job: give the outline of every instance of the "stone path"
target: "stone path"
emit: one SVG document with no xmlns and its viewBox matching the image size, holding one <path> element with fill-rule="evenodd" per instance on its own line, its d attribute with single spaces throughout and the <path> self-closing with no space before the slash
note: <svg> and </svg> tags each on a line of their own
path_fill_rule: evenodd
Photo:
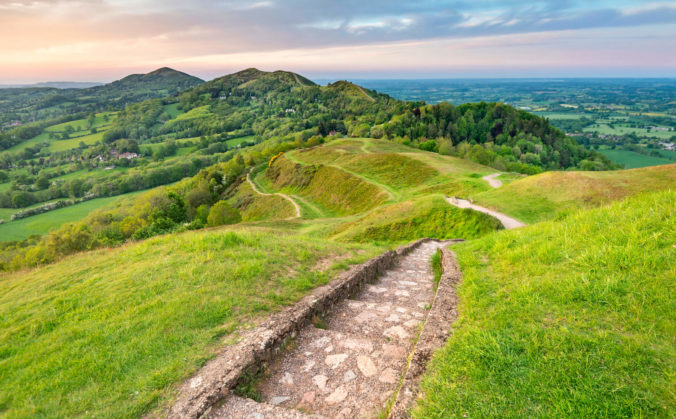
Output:
<svg viewBox="0 0 676 419">
<path fill-rule="evenodd" d="M 490 186 L 494 188 L 498 188 L 502 186 L 502 182 L 500 180 L 496 179 L 501 174 L 499 173 L 496 173 L 482 177 L 482 179 L 488 182 Z"/>
<path fill-rule="evenodd" d="M 344 418 L 378 416 L 397 389 L 401 378 L 406 372 L 408 359 L 434 296 L 433 274 L 430 265 L 430 258 L 445 242 L 430 241 L 424 243 L 402 258 L 398 266 L 386 272 L 373 283 L 367 285 L 355 298 L 336 303 L 329 317 L 317 323 L 322 329 L 310 324 L 303 329 L 280 357 L 274 361 L 257 386 L 264 403 L 258 403 L 235 396 L 228 397 L 220 407 L 212 409 L 208 418 L 253 418 L 257 419 L 315 417 Z"/>
<path fill-rule="evenodd" d="M 503 225 L 507 229 L 512 229 L 522 227 L 526 225 L 526 224 L 499 212 L 488 209 L 484 207 L 473 204 L 466 200 L 455 197 L 445 197 L 446 201 L 450 204 L 457 207 L 462 208 L 467 208 L 487 214 L 499 220 Z"/>
</svg>

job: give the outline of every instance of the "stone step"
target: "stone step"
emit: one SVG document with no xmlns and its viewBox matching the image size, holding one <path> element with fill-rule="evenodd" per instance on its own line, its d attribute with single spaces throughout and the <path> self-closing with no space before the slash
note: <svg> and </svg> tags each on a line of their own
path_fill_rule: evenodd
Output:
<svg viewBox="0 0 676 419">
<path fill-rule="evenodd" d="M 361 417 L 372 417 L 384 408 L 387 401 L 396 389 L 407 362 L 408 346 L 391 343 L 383 339 L 374 340 L 345 332 L 308 327 L 299 333 L 288 353 L 284 353 L 276 362 L 271 365 L 259 387 L 264 402 L 309 413 L 314 413 L 334 418 Z"/>
<path fill-rule="evenodd" d="M 428 301 L 420 302 L 420 307 L 416 305 L 412 307 L 404 302 L 400 305 L 398 299 L 394 304 L 389 302 L 375 302 L 359 300 L 345 300 L 335 306 L 330 317 L 327 322 L 328 329 L 370 338 L 377 342 L 386 343 L 390 342 L 400 344 L 408 345 L 418 332 L 418 328 L 426 316 Z"/>
<path fill-rule="evenodd" d="M 426 242 L 401 259 L 399 265 L 384 273 L 371 284 L 367 284 L 355 298 L 341 301 L 334 306 L 325 320 L 327 329 L 319 329 L 311 325 L 306 326 L 270 366 L 256 386 L 264 403 L 238 398 L 231 398 L 212 412 L 214 418 L 235 417 L 263 419 L 271 417 L 288 418 L 300 418 L 315 414 L 333 418 L 374 417 L 379 415 L 395 392 L 406 369 L 408 357 L 434 296 L 434 287 L 430 261 L 432 254 L 444 243 Z"/>
<path fill-rule="evenodd" d="M 204 417 L 208 419 L 327 419 L 325 416 L 306 414 L 300 411 L 288 409 L 265 403 L 259 403 L 253 400 L 241 397 L 231 394 L 218 406 L 213 407 Z"/>
</svg>

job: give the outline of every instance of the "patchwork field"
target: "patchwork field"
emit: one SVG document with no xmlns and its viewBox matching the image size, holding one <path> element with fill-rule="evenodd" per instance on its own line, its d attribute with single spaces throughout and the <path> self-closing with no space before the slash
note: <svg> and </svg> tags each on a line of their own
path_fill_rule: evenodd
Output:
<svg viewBox="0 0 676 419">
<path fill-rule="evenodd" d="M 94 199 L 66 207 L 14 221 L 9 221 L 9 216 L 4 224 L 0 224 L 0 242 L 9 241 L 16 241 L 25 239 L 33 234 L 42 235 L 50 231 L 51 229 L 59 227 L 67 223 L 78 221 L 84 218 L 93 211 L 107 206 L 118 200 L 128 198 L 145 191 L 139 191 L 123 195 Z M 17 210 L 10 210 L 13 214 Z"/>
<path fill-rule="evenodd" d="M 666 158 L 661 158 L 637 153 L 632 151 L 624 150 L 617 150 L 603 149 L 599 151 L 614 162 L 622 165 L 628 169 L 645 167 L 666 164 L 672 164 L 675 162 Z"/>
</svg>

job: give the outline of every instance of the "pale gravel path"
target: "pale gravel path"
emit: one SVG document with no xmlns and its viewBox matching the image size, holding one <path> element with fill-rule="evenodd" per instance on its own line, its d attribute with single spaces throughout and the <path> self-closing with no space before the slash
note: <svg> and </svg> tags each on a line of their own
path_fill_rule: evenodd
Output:
<svg viewBox="0 0 676 419">
<path fill-rule="evenodd" d="M 438 249 L 447 245 L 447 241 L 430 241 L 424 243 L 402 258 L 397 265 L 381 274 L 375 282 L 368 284 L 353 298 L 336 303 L 320 329 L 311 324 L 302 329 L 279 359 L 272 363 L 257 387 L 264 403 L 257 403 L 233 396 L 207 414 L 208 419 L 241 418 L 263 419 L 320 417 L 333 418 L 350 418 L 377 417 L 398 388 L 401 377 L 406 373 L 409 355 L 414 348 L 416 339 L 435 295 L 433 274 L 430 265 L 430 258 Z"/>
<path fill-rule="evenodd" d="M 482 177 L 482 179 L 488 182 L 490 186 L 494 188 L 498 188 L 502 186 L 502 182 L 499 180 L 495 178 L 501 175 L 499 174 L 501 173 L 496 173 Z"/>
<path fill-rule="evenodd" d="M 499 220 L 503 225 L 507 229 L 512 229 L 522 227 L 527 225 L 523 223 L 502 213 L 495 211 L 473 204 L 466 200 L 454 197 L 445 197 L 446 201 L 450 204 L 459 208 L 467 208 L 487 214 Z"/>
<path fill-rule="evenodd" d="M 295 217 L 290 217 L 286 219 L 301 218 L 301 208 L 292 198 L 285 194 L 281 193 L 264 193 L 257 189 L 256 185 L 253 182 L 250 177 L 250 171 L 246 177 L 247 181 L 251 186 L 254 192 L 262 196 L 271 196 L 276 195 L 282 197 L 288 201 L 294 206 L 296 214 Z"/>
</svg>

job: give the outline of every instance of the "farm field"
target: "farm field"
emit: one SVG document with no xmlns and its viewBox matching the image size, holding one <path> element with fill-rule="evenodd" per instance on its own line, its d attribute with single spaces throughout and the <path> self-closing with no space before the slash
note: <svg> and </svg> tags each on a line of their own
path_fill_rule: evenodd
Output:
<svg viewBox="0 0 676 419">
<path fill-rule="evenodd" d="M 653 129 L 649 130 L 645 128 L 632 127 L 622 123 L 616 123 L 612 127 L 605 123 L 597 123 L 584 128 L 583 132 L 598 132 L 599 134 L 612 135 L 621 135 L 634 134 L 645 137 L 652 137 L 663 140 L 667 140 L 676 134 L 676 132 L 672 131 Z"/>
<path fill-rule="evenodd" d="M 33 234 L 41 235 L 47 233 L 53 228 L 57 228 L 64 224 L 81 220 L 95 210 L 106 206 L 119 199 L 124 199 L 136 195 L 145 191 L 138 191 L 131 193 L 119 196 L 100 198 L 94 199 L 63 208 L 32 216 L 11 222 L 6 219 L 6 223 L 0 225 L 0 241 L 15 241 L 22 240 Z M 18 210 L 11 209 L 12 213 Z M 0 209 L 3 211 L 7 209 Z"/>
<path fill-rule="evenodd" d="M 77 120 L 51 126 L 46 128 L 44 133 L 15 145 L 6 151 L 13 153 L 21 151 L 27 148 L 49 141 L 50 145 L 47 150 L 56 152 L 63 151 L 78 147 L 81 141 L 87 145 L 91 145 L 101 140 L 106 127 L 111 123 L 115 116 L 113 112 L 97 113 L 93 127 L 99 129 L 99 132 L 95 134 L 90 134 L 87 128 L 89 120 L 85 119 Z M 65 132 L 66 126 L 71 126 L 74 130 L 69 139 L 50 139 L 50 134 L 59 134 Z M 109 120 L 104 120 L 107 115 Z"/>
<path fill-rule="evenodd" d="M 626 168 L 638 168 L 657 165 L 668 164 L 674 164 L 673 160 L 646 155 L 627 150 L 618 150 L 602 149 L 598 151 L 606 156 L 614 162 L 622 165 Z"/>
<path fill-rule="evenodd" d="M 252 134 L 251 136 L 247 136 L 236 138 L 231 139 L 226 141 L 226 144 L 230 147 L 236 147 L 246 142 L 250 142 L 254 140 L 254 136 Z"/>
</svg>

